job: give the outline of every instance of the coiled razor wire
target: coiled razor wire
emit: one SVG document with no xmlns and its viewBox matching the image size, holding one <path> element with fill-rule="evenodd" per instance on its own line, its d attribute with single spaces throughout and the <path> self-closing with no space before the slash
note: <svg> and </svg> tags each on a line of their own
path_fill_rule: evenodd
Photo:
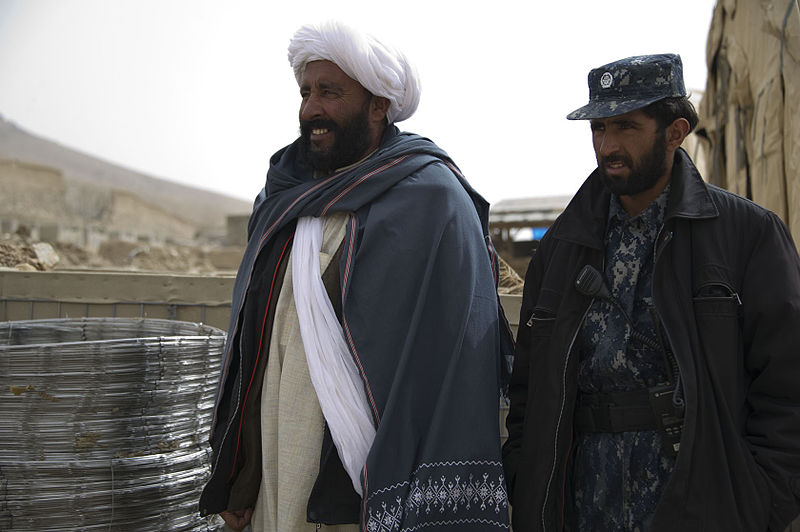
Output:
<svg viewBox="0 0 800 532">
<path fill-rule="evenodd" d="M 169 320 L 122 318 L 89 318 L 0 322 L 0 442 L 0 530 L 215 530 L 217 522 L 199 517 L 197 501 L 209 471 L 210 457 L 206 441 L 210 425 L 224 342 L 224 332 L 204 325 Z"/>
</svg>

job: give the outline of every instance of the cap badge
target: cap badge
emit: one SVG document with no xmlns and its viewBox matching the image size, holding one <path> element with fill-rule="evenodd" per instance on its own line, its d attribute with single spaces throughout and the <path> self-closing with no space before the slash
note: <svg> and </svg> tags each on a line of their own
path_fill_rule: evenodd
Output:
<svg viewBox="0 0 800 532">
<path fill-rule="evenodd" d="M 613 77 L 611 73 L 610 72 L 606 72 L 601 76 L 600 83 L 601 88 L 606 89 L 612 86 L 613 82 Z"/>
</svg>

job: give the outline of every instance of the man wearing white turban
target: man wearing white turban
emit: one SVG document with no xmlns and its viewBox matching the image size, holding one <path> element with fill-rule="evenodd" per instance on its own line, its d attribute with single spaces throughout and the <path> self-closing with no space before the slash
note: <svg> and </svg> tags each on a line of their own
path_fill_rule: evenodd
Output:
<svg viewBox="0 0 800 532">
<path fill-rule="evenodd" d="M 408 119 L 416 110 L 420 95 L 420 88 L 417 73 L 402 53 L 365 34 L 358 33 L 339 23 L 330 22 L 320 26 L 304 26 L 297 31 L 289 45 L 289 60 L 294 72 L 296 80 L 300 85 L 307 64 L 314 61 L 328 61 L 335 64 L 349 77 L 357 81 L 370 93 L 387 99 L 390 104 L 385 117 L 390 124 Z"/>
<path fill-rule="evenodd" d="M 300 138 L 271 157 L 266 184 L 256 199 L 248 228 L 249 240 L 234 286 L 232 311 L 211 436 L 213 454 L 212 473 L 199 502 L 202 515 L 220 513 L 230 528 L 287 532 L 313 529 L 380 531 L 430 529 L 480 531 L 508 530 L 508 506 L 499 446 L 498 397 L 510 367 L 511 339 L 496 293 L 496 260 L 488 234 L 488 204 L 471 188 L 447 154 L 429 140 L 410 133 L 401 133 L 393 124 L 411 116 L 418 106 L 420 90 L 416 72 L 400 52 L 336 22 L 298 29 L 289 46 L 289 59 L 300 88 Z"/>
</svg>

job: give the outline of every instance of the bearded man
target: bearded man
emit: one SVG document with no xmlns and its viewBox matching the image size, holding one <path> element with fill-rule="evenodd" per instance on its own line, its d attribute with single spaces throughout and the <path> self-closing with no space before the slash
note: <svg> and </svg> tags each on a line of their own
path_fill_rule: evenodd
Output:
<svg viewBox="0 0 800 532">
<path fill-rule="evenodd" d="M 783 531 L 799 511 L 800 463 L 800 259 L 786 227 L 776 215 L 747 200 L 703 182 L 681 144 L 698 120 L 684 88 L 680 56 L 666 54 L 626 58 L 594 69 L 589 74 L 590 102 L 567 117 L 589 120 L 598 165 L 542 240 L 526 275 L 512 379 L 504 456 L 515 531 Z"/>
<path fill-rule="evenodd" d="M 418 77 L 402 54 L 372 38 L 337 23 L 301 27 L 290 42 L 289 59 L 300 88 L 300 138 L 272 156 L 265 187 L 257 197 L 249 224 L 249 241 L 235 284 L 231 319 L 212 432 L 213 473 L 200 499 L 201 514 L 220 513 L 231 528 L 238 530 L 250 523 L 253 530 L 281 532 L 319 529 L 385 531 L 438 528 L 444 530 L 508 530 L 508 507 L 500 453 L 498 418 L 499 388 L 513 345 L 496 293 L 495 259 L 488 235 L 488 204 L 471 188 L 447 154 L 426 138 L 399 131 L 394 124 L 413 115 L 419 99 Z"/>
</svg>

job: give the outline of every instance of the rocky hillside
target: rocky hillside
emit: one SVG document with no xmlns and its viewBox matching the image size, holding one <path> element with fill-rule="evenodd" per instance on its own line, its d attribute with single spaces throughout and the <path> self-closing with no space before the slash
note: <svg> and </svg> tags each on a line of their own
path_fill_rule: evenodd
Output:
<svg viewBox="0 0 800 532">
<path fill-rule="evenodd" d="M 180 239 L 190 226 L 193 233 L 224 233 L 227 215 L 249 213 L 251 203 L 208 191 L 183 185 L 136 172 L 36 136 L 5 120 L 0 115 L 0 194 L 4 198 L 0 205 L 0 218 L 22 214 L 29 216 L 44 217 L 48 224 L 55 220 L 71 223 L 73 218 L 94 220 L 103 223 L 116 223 L 132 225 L 163 224 L 173 219 Z"/>
</svg>

